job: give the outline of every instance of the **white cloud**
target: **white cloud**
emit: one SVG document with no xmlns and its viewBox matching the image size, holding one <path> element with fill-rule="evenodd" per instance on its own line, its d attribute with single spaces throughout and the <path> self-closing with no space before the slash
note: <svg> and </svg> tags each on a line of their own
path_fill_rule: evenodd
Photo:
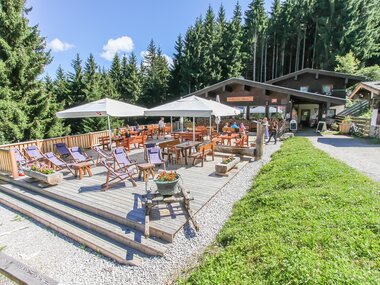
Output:
<svg viewBox="0 0 380 285">
<path fill-rule="evenodd" d="M 116 53 L 120 52 L 124 52 L 128 53 L 131 52 L 134 48 L 134 44 L 131 38 L 127 36 L 123 36 L 115 39 L 109 39 L 106 45 L 103 46 L 103 50 L 104 50 L 101 55 L 101 56 L 107 60 L 111 61 Z"/>
<path fill-rule="evenodd" d="M 165 54 L 162 55 L 166 58 L 166 59 L 168 63 L 169 66 L 172 66 L 173 65 L 173 61 L 172 57 L 169 56 Z"/>
<path fill-rule="evenodd" d="M 48 43 L 47 44 L 47 48 L 52 50 L 54 52 L 61 52 L 72 49 L 75 46 L 71 44 L 66 42 L 62 42 L 60 39 L 56 38 L 54 39 Z"/>
<path fill-rule="evenodd" d="M 173 61 L 172 57 L 169 56 L 165 54 L 162 54 L 165 58 L 168 63 L 168 65 L 169 67 L 173 65 Z M 147 55 L 148 51 L 144 50 L 146 51 L 141 51 L 140 54 L 141 57 L 144 61 L 144 57 Z"/>
</svg>

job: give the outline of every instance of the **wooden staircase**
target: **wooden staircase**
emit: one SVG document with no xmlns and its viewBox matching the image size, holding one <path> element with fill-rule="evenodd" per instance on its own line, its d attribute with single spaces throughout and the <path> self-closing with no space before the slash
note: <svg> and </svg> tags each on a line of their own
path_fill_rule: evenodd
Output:
<svg viewBox="0 0 380 285">
<path fill-rule="evenodd" d="M 88 211 L 79 205 L 73 205 L 46 195 L 40 192 L 36 192 L 16 184 L 4 182 L 0 184 L 0 203 L 28 216 L 52 229 L 53 229 L 70 238 L 122 264 L 135 265 L 139 265 L 142 258 L 150 256 L 162 256 L 166 250 L 168 243 L 158 238 L 145 238 L 140 228 L 132 228 L 111 217 L 104 217 L 104 215 L 99 215 L 92 211 Z"/>
</svg>

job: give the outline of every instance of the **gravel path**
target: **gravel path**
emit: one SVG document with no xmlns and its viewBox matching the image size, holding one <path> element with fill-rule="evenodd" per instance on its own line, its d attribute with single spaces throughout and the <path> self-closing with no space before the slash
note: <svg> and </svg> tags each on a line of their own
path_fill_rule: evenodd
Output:
<svg viewBox="0 0 380 285">
<path fill-rule="evenodd" d="M 186 269 L 196 264 L 203 251 L 214 241 L 217 234 L 231 213 L 233 204 L 242 197 L 251 186 L 252 180 L 262 166 L 269 161 L 272 154 L 279 149 L 280 144 L 276 145 L 271 144 L 266 146 L 263 159 L 258 162 L 249 163 L 207 204 L 198 212 L 196 216 L 201 228 L 199 232 L 195 233 L 190 226 L 185 226 L 176 236 L 173 243 L 164 257 L 145 259 L 141 267 L 121 266 L 108 259 L 104 258 L 63 236 L 54 232 L 39 224 L 30 221 L 26 218 L 18 215 L 10 209 L 0 206 L 0 246 L 5 245 L 4 252 L 37 270 L 58 281 L 62 284 L 72 285 L 81 284 L 169 284 L 179 276 Z"/>
<path fill-rule="evenodd" d="M 367 139 L 355 138 L 346 136 L 334 135 L 330 135 L 318 136 L 314 135 L 308 137 L 313 144 L 318 148 L 326 152 L 331 156 L 344 162 L 350 166 L 358 170 L 369 177 L 379 182 L 380 182 L 380 144 L 377 144 L 373 141 Z"/>
</svg>

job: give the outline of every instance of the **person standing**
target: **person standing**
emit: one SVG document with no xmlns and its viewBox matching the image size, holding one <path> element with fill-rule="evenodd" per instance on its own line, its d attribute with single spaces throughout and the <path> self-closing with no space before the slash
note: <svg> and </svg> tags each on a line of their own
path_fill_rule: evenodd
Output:
<svg viewBox="0 0 380 285">
<path fill-rule="evenodd" d="M 270 135 L 268 141 L 265 143 L 267 144 L 269 143 L 272 137 L 274 137 L 274 144 L 278 143 L 277 142 L 278 126 L 278 122 L 275 120 L 273 120 L 270 126 L 270 132 L 271 130 Z"/>
<path fill-rule="evenodd" d="M 164 137 L 165 135 L 165 126 L 164 117 L 161 117 L 160 121 L 158 122 L 159 128 L 159 129 L 158 133 L 157 138 L 162 134 Z"/>
</svg>

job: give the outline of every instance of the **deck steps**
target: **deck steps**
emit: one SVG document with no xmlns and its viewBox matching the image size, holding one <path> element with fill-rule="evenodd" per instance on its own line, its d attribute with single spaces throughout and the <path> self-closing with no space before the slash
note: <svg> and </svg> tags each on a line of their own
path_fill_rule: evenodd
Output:
<svg viewBox="0 0 380 285">
<path fill-rule="evenodd" d="M 0 203 L 12 208 L 69 237 L 108 257 L 113 259 L 122 264 L 135 265 L 139 265 L 141 258 L 154 255 L 163 255 L 168 244 L 158 239 L 150 238 L 146 239 L 140 232 L 92 214 L 42 195 L 28 190 L 20 186 L 4 183 L 0 185 Z"/>
<path fill-rule="evenodd" d="M 0 175 L 0 181 L 9 184 L 26 189 L 31 191 L 62 202 L 87 212 L 97 215 L 114 222 L 121 224 L 139 232 L 144 233 L 144 225 L 140 222 L 131 220 L 131 219 L 122 218 L 120 214 L 117 210 L 110 210 L 106 211 L 97 207 L 94 207 L 87 203 L 82 203 L 76 200 L 75 197 L 62 193 L 57 192 L 45 191 L 40 185 L 36 185 L 37 182 L 34 181 L 30 183 L 25 181 L 25 179 L 18 179 L 14 180 L 10 177 L 5 175 Z M 166 233 L 160 229 L 150 225 L 150 233 L 152 237 L 156 237 L 160 239 L 164 240 L 168 242 L 172 242 L 174 235 Z"/>
</svg>

